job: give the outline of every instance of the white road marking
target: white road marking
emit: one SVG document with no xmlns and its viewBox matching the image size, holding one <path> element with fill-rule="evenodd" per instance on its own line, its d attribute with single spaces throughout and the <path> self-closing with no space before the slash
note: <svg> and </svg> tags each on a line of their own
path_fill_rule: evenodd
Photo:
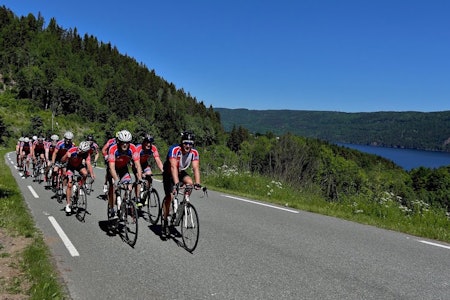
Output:
<svg viewBox="0 0 450 300">
<path fill-rule="evenodd" d="M 27 186 L 30 191 L 34 197 L 35 198 L 39 198 L 39 196 L 34 190 L 32 186 Z"/>
<path fill-rule="evenodd" d="M 57 222 L 55 218 L 53 216 L 49 216 L 48 218 L 57 232 L 64 244 L 68 250 L 72 257 L 77 256 L 79 256 L 79 254 L 77 250 L 72 243 L 60 226 Z"/>
<path fill-rule="evenodd" d="M 447 249 L 450 249 L 450 246 L 446 246 L 441 244 L 430 242 L 422 240 L 418 240 L 419 242 L 435 246 Z"/>
<path fill-rule="evenodd" d="M 250 203 L 255 204 L 272 208 L 289 212 L 294 213 L 299 213 L 298 211 L 290 209 L 284 208 L 277 206 L 267 204 L 259 202 L 248 200 L 240 198 L 227 195 L 221 195 L 221 196 L 237 200 Z"/>
</svg>

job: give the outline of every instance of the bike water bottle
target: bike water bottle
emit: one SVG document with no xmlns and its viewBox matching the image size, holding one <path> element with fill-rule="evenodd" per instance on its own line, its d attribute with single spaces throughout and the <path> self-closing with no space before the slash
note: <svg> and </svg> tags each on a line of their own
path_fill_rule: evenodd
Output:
<svg viewBox="0 0 450 300">
<path fill-rule="evenodd" d="M 144 197 L 144 189 L 142 185 L 141 184 L 140 191 L 140 198 L 143 199 Z"/>
<path fill-rule="evenodd" d="M 77 187 L 75 183 L 74 185 L 73 183 L 72 190 L 73 195 L 75 195 L 77 191 Z"/>
<path fill-rule="evenodd" d="M 178 200 L 179 199 L 175 198 L 173 200 L 173 212 L 176 213 L 178 209 Z"/>
<path fill-rule="evenodd" d="M 117 208 L 120 209 L 121 203 L 122 201 L 120 195 L 117 195 L 116 200 L 117 198 Z"/>
</svg>

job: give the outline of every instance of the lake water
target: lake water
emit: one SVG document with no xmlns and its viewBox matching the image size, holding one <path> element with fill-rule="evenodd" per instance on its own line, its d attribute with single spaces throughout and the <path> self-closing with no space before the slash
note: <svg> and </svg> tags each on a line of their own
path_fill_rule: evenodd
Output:
<svg viewBox="0 0 450 300">
<path fill-rule="evenodd" d="M 410 170 L 421 166 L 429 168 L 436 168 L 450 165 L 450 153 L 406 149 L 390 148 L 361 145 L 337 143 L 338 145 L 347 147 L 358 150 L 362 152 L 379 155 L 392 161 L 406 170 Z"/>
</svg>

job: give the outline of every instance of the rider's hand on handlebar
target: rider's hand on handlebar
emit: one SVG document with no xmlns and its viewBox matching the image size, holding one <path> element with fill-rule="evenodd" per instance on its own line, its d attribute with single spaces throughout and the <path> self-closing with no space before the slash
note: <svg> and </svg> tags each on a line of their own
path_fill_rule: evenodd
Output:
<svg viewBox="0 0 450 300">
<path fill-rule="evenodd" d="M 196 190 L 200 190 L 202 188 L 201 184 L 197 183 L 194 184 L 194 189 Z"/>
</svg>

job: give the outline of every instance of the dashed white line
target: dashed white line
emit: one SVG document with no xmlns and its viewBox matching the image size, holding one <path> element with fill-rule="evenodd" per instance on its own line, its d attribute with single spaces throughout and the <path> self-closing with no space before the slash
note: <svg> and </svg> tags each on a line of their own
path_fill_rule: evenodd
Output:
<svg viewBox="0 0 450 300">
<path fill-rule="evenodd" d="M 417 240 L 422 243 L 431 245 L 447 249 L 450 249 L 450 246 L 446 246 L 441 244 L 431 242 L 423 240 Z"/>
<path fill-rule="evenodd" d="M 72 257 L 77 256 L 79 256 L 79 253 L 70 240 L 57 222 L 55 218 L 53 216 L 49 216 L 48 218 L 50 221 L 65 245 Z"/>
<path fill-rule="evenodd" d="M 35 198 L 39 198 L 39 196 L 34 190 L 32 186 L 27 186 L 30 191 L 34 197 Z"/>
<path fill-rule="evenodd" d="M 249 200 L 236 197 L 227 195 L 223 195 L 221 196 L 225 197 L 241 201 L 246 202 L 263 206 L 272 208 L 289 212 L 294 213 L 299 213 L 298 211 L 281 207 L 267 204 L 259 202 Z"/>
</svg>

